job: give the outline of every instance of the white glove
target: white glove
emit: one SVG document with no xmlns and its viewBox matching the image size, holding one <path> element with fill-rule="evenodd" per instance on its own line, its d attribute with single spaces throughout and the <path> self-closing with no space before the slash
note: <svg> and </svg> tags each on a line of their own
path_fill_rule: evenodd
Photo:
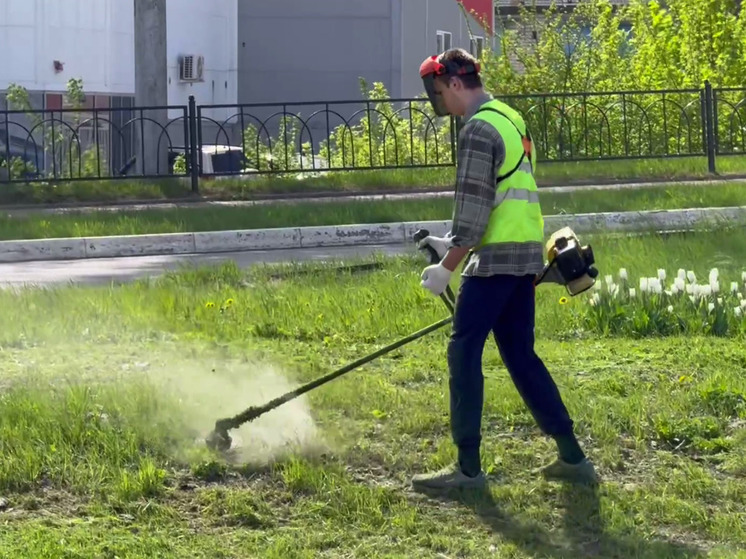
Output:
<svg viewBox="0 0 746 559">
<path fill-rule="evenodd" d="M 438 255 L 438 258 L 442 260 L 446 253 L 452 246 L 452 236 L 450 232 L 444 237 L 427 236 L 418 243 L 418 248 L 423 250 L 426 246 L 430 246 L 435 250 Z"/>
<path fill-rule="evenodd" d="M 441 295 L 449 284 L 452 272 L 443 266 L 442 262 L 425 268 L 421 276 L 421 286 L 429 290 L 433 295 L 437 296 Z"/>
</svg>

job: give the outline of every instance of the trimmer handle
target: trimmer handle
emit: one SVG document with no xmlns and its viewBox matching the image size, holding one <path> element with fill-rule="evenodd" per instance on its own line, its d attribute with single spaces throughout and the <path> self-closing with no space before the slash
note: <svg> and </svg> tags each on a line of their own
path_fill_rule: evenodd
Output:
<svg viewBox="0 0 746 559">
<path fill-rule="evenodd" d="M 440 297 L 444 302 L 449 311 L 453 314 L 456 298 L 450 286 L 447 286 L 445 293 L 442 293 Z M 427 250 L 430 256 L 431 265 L 438 264 L 441 260 L 436 251 L 433 247 L 428 245 L 419 250 Z M 431 234 L 427 229 L 420 229 L 414 234 L 413 239 L 417 244 Z"/>
<path fill-rule="evenodd" d="M 430 258 L 431 264 L 436 264 L 440 262 L 440 258 L 437 253 L 435 249 L 431 246 L 427 245 L 422 250 L 427 250 L 429 254 Z M 429 230 L 425 229 L 420 229 L 413 235 L 414 242 L 418 244 L 425 238 L 430 235 Z"/>
</svg>

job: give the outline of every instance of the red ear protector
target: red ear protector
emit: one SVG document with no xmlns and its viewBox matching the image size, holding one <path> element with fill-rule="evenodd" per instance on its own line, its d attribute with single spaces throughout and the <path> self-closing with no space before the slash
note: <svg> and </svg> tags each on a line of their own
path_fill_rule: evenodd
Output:
<svg viewBox="0 0 746 559">
<path fill-rule="evenodd" d="M 461 67 L 449 61 L 444 64 L 438 61 L 439 55 L 434 55 L 424 60 L 420 67 L 420 77 L 424 78 L 429 75 L 439 76 L 452 75 L 464 75 L 480 72 L 480 66 L 479 62 Z"/>
</svg>

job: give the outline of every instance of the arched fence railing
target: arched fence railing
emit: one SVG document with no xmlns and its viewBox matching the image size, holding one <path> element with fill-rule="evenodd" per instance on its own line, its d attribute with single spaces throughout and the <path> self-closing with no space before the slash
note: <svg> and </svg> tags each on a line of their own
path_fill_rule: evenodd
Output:
<svg viewBox="0 0 746 559">
<path fill-rule="evenodd" d="M 255 175 L 288 174 L 303 176 L 320 172 L 453 167 L 456 163 L 460 119 L 436 117 L 425 98 L 271 104 L 199 105 L 191 98 L 187 106 L 22 111 L 0 110 L 0 183 L 178 177 L 191 180 L 192 189 L 198 191 L 200 177 L 245 179 Z M 746 88 L 713 89 L 708 83 L 703 89 L 519 95 L 499 97 L 523 115 L 535 140 L 539 160 L 544 163 L 707 156 L 709 172 L 716 172 L 716 156 L 746 155 Z"/>
</svg>

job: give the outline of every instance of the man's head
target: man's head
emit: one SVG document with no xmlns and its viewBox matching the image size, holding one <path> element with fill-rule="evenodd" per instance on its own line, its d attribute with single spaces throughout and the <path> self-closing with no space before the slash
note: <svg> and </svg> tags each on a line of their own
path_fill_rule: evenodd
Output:
<svg viewBox="0 0 746 559">
<path fill-rule="evenodd" d="M 479 73 L 480 69 L 478 61 L 471 55 L 463 49 L 451 49 L 437 56 L 433 56 L 425 60 L 420 67 L 420 74 L 432 105 L 438 116 L 444 116 L 449 114 L 463 116 L 472 100 L 484 93 L 483 87 Z"/>
</svg>

